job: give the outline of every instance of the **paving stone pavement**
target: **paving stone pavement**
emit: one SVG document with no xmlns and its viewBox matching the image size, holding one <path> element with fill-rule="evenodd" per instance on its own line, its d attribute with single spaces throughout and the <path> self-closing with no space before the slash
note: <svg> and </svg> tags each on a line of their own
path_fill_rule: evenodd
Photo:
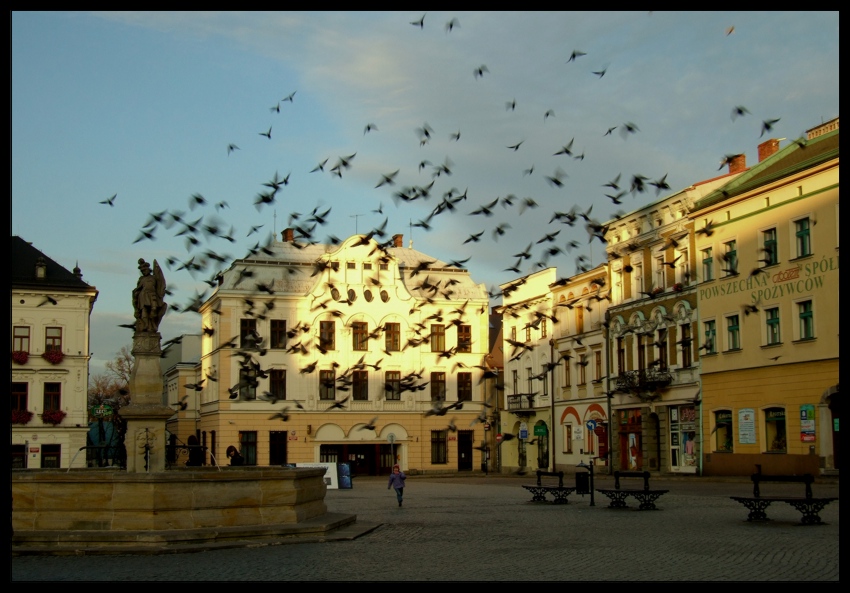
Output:
<svg viewBox="0 0 850 593">
<path fill-rule="evenodd" d="M 592 507 L 589 496 L 569 496 L 570 504 L 530 503 L 530 495 L 520 484 L 533 482 L 533 477 L 476 476 L 460 477 L 409 477 L 402 508 L 398 508 L 394 491 L 386 490 L 386 478 L 368 477 L 355 478 L 352 490 L 329 490 L 326 499 L 328 511 L 357 514 L 358 522 L 381 524 L 374 530 L 352 541 L 256 546 L 153 556 L 24 556 L 12 558 L 11 581 L 590 581 L 839 581 L 839 506 L 837 500 L 820 512 L 824 525 L 801 526 L 800 513 L 785 503 L 775 503 L 768 509 L 769 523 L 747 523 L 747 510 L 729 496 L 751 494 L 752 486 L 748 479 L 713 480 L 706 478 L 651 479 L 652 487 L 671 491 L 658 499 L 658 511 L 639 511 L 631 498 L 629 509 L 607 509 L 608 499 L 597 493 Z M 800 484 L 764 485 L 762 494 L 800 496 Z M 838 496 L 838 480 L 814 484 L 815 497 Z M 595 487 L 612 487 L 613 479 L 597 475 Z"/>
</svg>

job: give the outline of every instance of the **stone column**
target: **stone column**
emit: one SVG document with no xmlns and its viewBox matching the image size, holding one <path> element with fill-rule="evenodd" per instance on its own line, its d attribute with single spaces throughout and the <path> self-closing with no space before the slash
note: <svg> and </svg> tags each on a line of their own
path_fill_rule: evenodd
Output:
<svg viewBox="0 0 850 593">
<path fill-rule="evenodd" d="M 165 431 L 166 421 L 174 414 L 174 410 L 163 403 L 163 381 L 161 367 L 161 335 L 157 332 L 138 332 L 134 333 L 132 354 L 136 357 L 129 384 L 131 404 L 121 410 L 121 415 L 127 424 L 125 443 L 127 455 L 127 472 L 148 473 L 165 471 L 166 443 Z"/>
</svg>

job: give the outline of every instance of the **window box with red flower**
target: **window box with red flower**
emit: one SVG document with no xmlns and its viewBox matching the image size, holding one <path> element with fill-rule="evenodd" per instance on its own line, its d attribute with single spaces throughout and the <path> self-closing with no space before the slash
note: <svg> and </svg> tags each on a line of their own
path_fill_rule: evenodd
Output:
<svg viewBox="0 0 850 593">
<path fill-rule="evenodd" d="M 24 425 L 30 422 L 34 414 L 28 410 L 11 410 L 11 424 L 17 424 Z"/>
<path fill-rule="evenodd" d="M 673 291 L 678 292 L 682 292 L 684 288 L 684 285 L 681 283 L 675 283 L 672 288 L 673 288 Z"/>
<path fill-rule="evenodd" d="M 59 350 L 48 350 L 42 354 L 42 358 L 54 365 L 61 363 L 64 358 L 64 354 Z"/>
<path fill-rule="evenodd" d="M 65 411 L 61 410 L 48 410 L 43 412 L 41 416 L 42 420 L 46 424 L 51 424 L 56 425 L 62 422 L 62 421 L 67 415 Z"/>
<path fill-rule="evenodd" d="M 655 287 L 651 292 L 651 296 L 655 296 L 659 295 L 663 293 L 665 289 L 662 287 Z"/>
<path fill-rule="evenodd" d="M 12 351 L 12 360 L 16 363 L 21 365 L 25 364 L 28 360 L 29 354 L 27 351 L 21 351 Z"/>
</svg>

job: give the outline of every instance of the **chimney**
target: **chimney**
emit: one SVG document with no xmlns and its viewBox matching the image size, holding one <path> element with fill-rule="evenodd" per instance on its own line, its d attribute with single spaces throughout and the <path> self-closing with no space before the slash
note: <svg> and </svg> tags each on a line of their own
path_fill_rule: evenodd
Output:
<svg viewBox="0 0 850 593">
<path fill-rule="evenodd" d="M 282 241 L 290 243 L 294 242 L 294 230 L 291 228 L 287 228 L 282 231 Z"/>
<path fill-rule="evenodd" d="M 393 246 L 399 248 L 403 247 L 403 234 L 395 234 L 392 238 L 393 242 Z"/>
<path fill-rule="evenodd" d="M 776 153 L 779 149 L 779 140 L 775 139 L 770 139 L 758 145 L 758 158 L 760 162 L 766 159 Z"/>
<path fill-rule="evenodd" d="M 746 170 L 746 155 L 742 153 L 735 156 L 729 160 L 729 174 L 739 173 Z"/>
</svg>

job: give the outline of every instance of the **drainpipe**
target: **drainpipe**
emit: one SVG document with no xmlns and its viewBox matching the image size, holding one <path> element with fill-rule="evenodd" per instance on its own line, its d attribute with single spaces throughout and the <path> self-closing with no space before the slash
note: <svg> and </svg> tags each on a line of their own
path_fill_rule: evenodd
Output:
<svg viewBox="0 0 850 593">
<path fill-rule="evenodd" d="M 552 467 L 551 471 L 556 472 L 556 466 L 555 433 L 555 370 L 553 367 L 550 372 L 550 398 L 551 416 L 550 439 L 550 444 Z M 550 363 L 555 360 L 554 355 L 554 338 L 550 338 L 549 342 L 550 348 Z"/>
<path fill-rule="evenodd" d="M 610 343 L 610 312 L 606 307 L 605 314 L 605 332 L 606 362 L 606 398 L 607 406 L 608 428 L 607 434 L 608 442 L 608 452 L 607 465 L 608 475 L 612 475 L 613 471 L 613 453 L 612 449 L 613 439 L 612 432 L 613 434 L 614 423 L 611 414 L 611 399 L 612 399 L 610 383 L 611 368 Z"/>
</svg>

